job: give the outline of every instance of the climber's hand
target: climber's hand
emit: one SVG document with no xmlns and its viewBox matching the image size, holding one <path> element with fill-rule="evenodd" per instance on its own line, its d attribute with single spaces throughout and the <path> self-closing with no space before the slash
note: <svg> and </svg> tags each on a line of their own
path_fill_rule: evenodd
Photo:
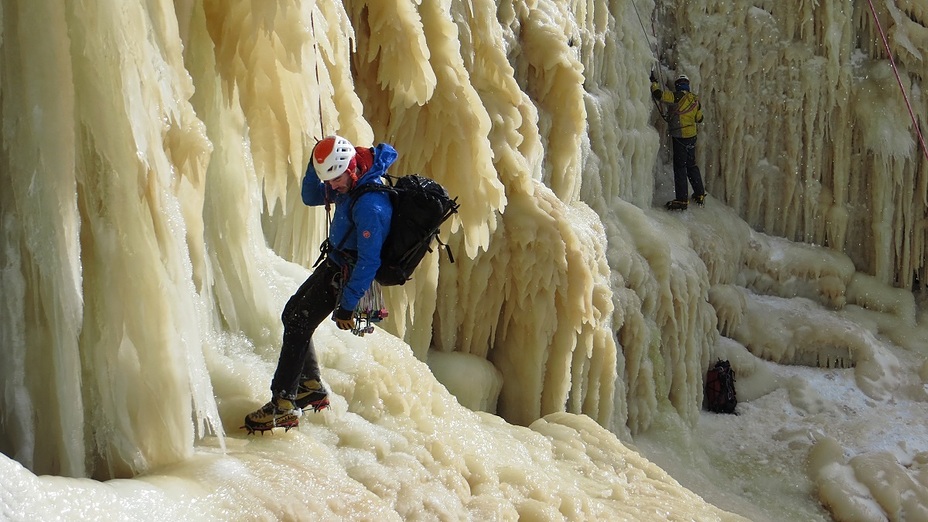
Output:
<svg viewBox="0 0 928 522">
<path fill-rule="evenodd" d="M 336 323 L 339 329 L 344 330 L 352 330 L 355 326 L 354 315 L 352 310 L 347 310 L 343 308 L 339 307 L 335 313 L 333 319 Z"/>
</svg>

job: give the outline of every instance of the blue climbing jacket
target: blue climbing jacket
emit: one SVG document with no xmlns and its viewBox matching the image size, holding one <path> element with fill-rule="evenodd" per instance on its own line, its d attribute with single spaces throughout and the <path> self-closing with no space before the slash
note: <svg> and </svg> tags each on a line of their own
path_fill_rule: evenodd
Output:
<svg viewBox="0 0 928 522">
<path fill-rule="evenodd" d="M 339 306 L 347 310 L 355 310 L 360 299 L 370 287 L 381 262 L 380 255 L 383 243 L 390 229 L 392 214 L 392 204 L 388 193 L 384 191 L 366 191 L 353 202 L 352 192 L 359 186 L 370 183 L 382 184 L 382 178 L 397 158 L 397 151 L 389 144 L 382 143 L 373 148 L 373 162 L 370 169 L 363 173 L 352 190 L 345 194 L 338 193 L 320 181 L 310 160 L 302 185 L 302 199 L 307 206 L 318 206 L 330 202 L 336 203 L 329 231 L 329 242 L 332 247 L 328 253 L 328 258 L 340 266 L 349 268 L 350 275 L 343 287 L 342 297 Z M 355 253 L 357 258 L 350 259 Z"/>
</svg>

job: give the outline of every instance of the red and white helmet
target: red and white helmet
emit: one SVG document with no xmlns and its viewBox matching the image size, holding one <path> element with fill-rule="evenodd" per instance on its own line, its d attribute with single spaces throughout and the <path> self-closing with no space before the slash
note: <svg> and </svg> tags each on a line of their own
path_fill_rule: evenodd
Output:
<svg viewBox="0 0 928 522">
<path fill-rule="evenodd" d="M 354 146 L 346 139 L 336 135 L 326 137 L 315 145 L 313 150 L 312 157 L 313 166 L 318 176 L 321 181 L 329 181 L 339 176 L 348 170 L 356 153 Z"/>
</svg>

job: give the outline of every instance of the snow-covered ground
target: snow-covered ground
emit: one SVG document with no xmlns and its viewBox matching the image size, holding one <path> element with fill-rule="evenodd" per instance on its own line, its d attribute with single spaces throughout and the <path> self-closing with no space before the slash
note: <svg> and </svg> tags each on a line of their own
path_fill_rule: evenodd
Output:
<svg viewBox="0 0 928 522">
<path fill-rule="evenodd" d="M 878 401 L 865 394 L 858 385 L 855 368 L 814 368 L 753 360 L 752 376 L 743 378 L 747 386 L 751 380 L 763 379 L 771 391 L 739 403 L 736 416 L 702 411 L 697 428 L 691 432 L 666 421 L 635 440 L 639 450 L 687 487 L 715 505 L 757 521 L 829 521 L 835 518 L 822 504 L 820 489 L 826 490 L 833 512 L 849 514 L 856 520 L 885 520 L 884 510 L 895 505 L 898 510 L 891 520 L 924 520 L 925 484 L 928 455 L 928 403 L 920 374 L 925 358 L 883 340 L 879 346 L 900 362 L 896 376 L 901 382 L 895 396 Z M 823 457 L 824 463 L 815 456 L 840 447 L 840 455 Z M 908 505 L 899 499 L 908 497 L 914 501 Z M 736 345 L 733 341 L 723 338 L 723 344 Z"/>
</svg>

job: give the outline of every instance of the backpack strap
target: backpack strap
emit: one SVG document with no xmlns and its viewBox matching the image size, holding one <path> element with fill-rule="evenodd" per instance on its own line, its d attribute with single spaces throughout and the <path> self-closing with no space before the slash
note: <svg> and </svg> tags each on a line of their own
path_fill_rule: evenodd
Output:
<svg viewBox="0 0 928 522">
<path fill-rule="evenodd" d="M 327 237 L 320 246 L 321 254 L 312 267 L 316 267 L 330 252 L 335 251 L 353 263 L 355 257 L 342 249 L 348 237 L 355 227 L 355 223 L 351 219 L 349 229 L 338 245 L 334 246 L 327 236 Z M 357 187 L 349 192 L 350 200 L 349 214 L 353 211 L 353 207 L 361 196 L 369 192 L 378 191 L 393 193 L 392 181 L 390 186 L 376 183 L 366 183 Z M 330 204 L 327 198 L 325 207 L 327 219 L 327 233 L 332 223 Z M 385 173 L 384 177 L 392 177 Z"/>
</svg>

